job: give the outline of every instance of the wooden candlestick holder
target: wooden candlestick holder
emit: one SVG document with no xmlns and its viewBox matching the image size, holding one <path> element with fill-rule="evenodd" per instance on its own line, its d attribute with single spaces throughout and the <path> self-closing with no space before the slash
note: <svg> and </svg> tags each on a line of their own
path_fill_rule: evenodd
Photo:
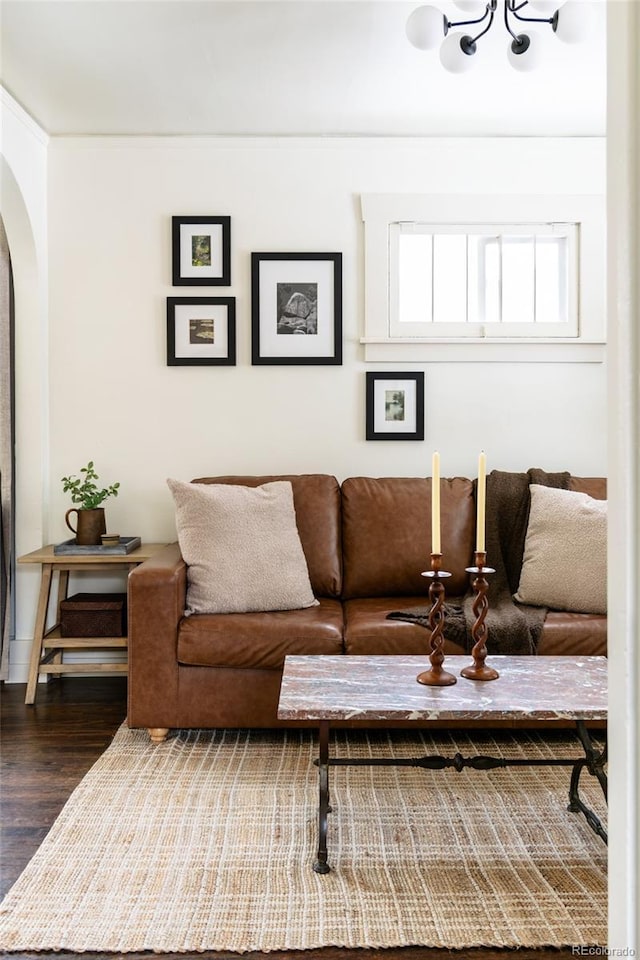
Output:
<svg viewBox="0 0 640 960">
<path fill-rule="evenodd" d="M 486 566 L 486 552 L 476 551 L 475 556 L 475 566 L 466 568 L 467 572 L 475 575 L 472 585 L 475 596 L 472 608 L 475 618 L 472 628 L 472 636 L 474 643 L 472 650 L 473 664 L 461 670 L 461 676 L 468 679 L 483 681 L 497 679 L 500 675 L 495 669 L 486 666 L 487 648 L 486 644 L 488 632 L 485 622 L 488 610 L 487 592 L 489 585 L 484 575 L 495 573 L 495 569 Z"/>
<path fill-rule="evenodd" d="M 445 588 L 441 580 L 452 575 L 441 570 L 442 553 L 431 553 L 431 570 L 423 572 L 421 575 L 432 579 L 429 589 L 429 598 L 431 602 L 431 606 L 428 617 L 428 622 L 431 633 L 431 639 L 430 668 L 421 673 L 417 677 L 417 682 L 426 685 L 445 686 L 454 684 L 458 681 L 456 677 L 442 669 L 444 658 L 442 649 L 444 641 L 443 633 L 445 616 L 444 607 Z"/>
</svg>

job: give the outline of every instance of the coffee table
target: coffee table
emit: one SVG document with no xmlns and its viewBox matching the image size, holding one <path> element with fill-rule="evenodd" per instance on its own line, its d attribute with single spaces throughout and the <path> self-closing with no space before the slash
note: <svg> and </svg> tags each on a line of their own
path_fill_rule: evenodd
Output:
<svg viewBox="0 0 640 960">
<path fill-rule="evenodd" d="M 590 827 L 607 843 L 607 834 L 597 815 L 579 798 L 579 779 L 584 768 L 597 779 L 607 799 L 606 748 L 593 743 L 585 723 L 607 720 L 607 662 L 605 657 L 531 656 L 491 656 L 491 665 L 499 671 L 499 678 L 488 682 L 460 679 L 454 686 L 425 686 L 415 680 L 428 664 L 428 656 L 321 656 L 286 656 L 278 710 L 278 719 L 317 721 L 319 730 L 319 754 L 317 762 L 319 775 L 318 848 L 313 868 L 317 873 L 329 873 L 327 846 L 327 816 L 329 812 L 329 766 L 390 765 L 418 766 L 433 769 L 470 767 L 485 770 L 506 766 L 562 765 L 571 767 L 568 810 L 583 813 Z M 512 758 L 479 756 L 466 758 L 457 753 L 454 757 L 428 756 L 413 758 L 330 758 L 329 725 L 337 721 L 425 721 L 434 720 L 525 721 L 573 721 L 584 756 L 569 758 Z M 446 669 L 457 676 L 471 662 L 468 656 L 447 656 Z"/>
</svg>

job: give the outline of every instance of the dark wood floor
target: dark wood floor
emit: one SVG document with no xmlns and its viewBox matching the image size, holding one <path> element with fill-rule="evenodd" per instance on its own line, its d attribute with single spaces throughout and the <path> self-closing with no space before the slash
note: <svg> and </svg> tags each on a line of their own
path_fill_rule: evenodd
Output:
<svg viewBox="0 0 640 960">
<path fill-rule="evenodd" d="M 4 896 L 37 849 L 72 791 L 93 763 L 106 748 L 126 714 L 126 679 L 119 677 L 91 678 L 67 677 L 39 686 L 36 705 L 24 705 L 25 685 L 4 685 L 2 689 L 2 732 L 0 809 L 2 865 L 0 896 Z M 481 948 L 459 951 L 412 947 L 386 950 L 348 950 L 336 948 L 299 952 L 242 955 L 243 960 L 371 960 L 378 958 L 393 960 L 499 960 L 513 953 L 520 960 L 566 960 L 573 955 L 571 949 L 521 949 L 516 951 Z M 48 956 L 63 960 L 77 960 L 79 954 L 41 952 L 9 955 L 24 960 L 40 960 Z M 175 960 L 232 960 L 227 953 L 190 954 L 167 954 Z M 82 960 L 117 960 L 123 955 L 83 953 Z M 125 954 L 126 960 L 140 960 L 158 955 L 149 953 Z"/>
</svg>

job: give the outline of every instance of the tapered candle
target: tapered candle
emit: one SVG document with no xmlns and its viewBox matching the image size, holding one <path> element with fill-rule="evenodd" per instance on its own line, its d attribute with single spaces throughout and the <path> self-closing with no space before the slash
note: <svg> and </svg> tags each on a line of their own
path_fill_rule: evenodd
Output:
<svg viewBox="0 0 640 960">
<path fill-rule="evenodd" d="M 485 552 L 485 526 L 486 504 L 486 455 L 483 450 L 479 456 L 477 490 L 477 515 L 476 548 L 476 552 Z"/>
<path fill-rule="evenodd" d="M 432 489 L 431 493 L 432 515 L 432 553 L 437 554 L 441 554 L 440 517 L 440 456 L 438 452 L 434 452 L 432 459 Z"/>
</svg>

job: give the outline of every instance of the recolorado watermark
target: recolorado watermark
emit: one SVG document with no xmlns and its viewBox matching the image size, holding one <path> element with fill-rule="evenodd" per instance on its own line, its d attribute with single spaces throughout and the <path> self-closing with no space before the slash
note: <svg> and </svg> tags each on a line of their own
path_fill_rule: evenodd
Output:
<svg viewBox="0 0 640 960">
<path fill-rule="evenodd" d="M 612 957 L 635 958 L 637 954 L 635 949 L 630 947 L 620 948 L 611 948 L 604 946 L 571 946 L 571 952 L 573 956 L 588 957 Z"/>
</svg>

